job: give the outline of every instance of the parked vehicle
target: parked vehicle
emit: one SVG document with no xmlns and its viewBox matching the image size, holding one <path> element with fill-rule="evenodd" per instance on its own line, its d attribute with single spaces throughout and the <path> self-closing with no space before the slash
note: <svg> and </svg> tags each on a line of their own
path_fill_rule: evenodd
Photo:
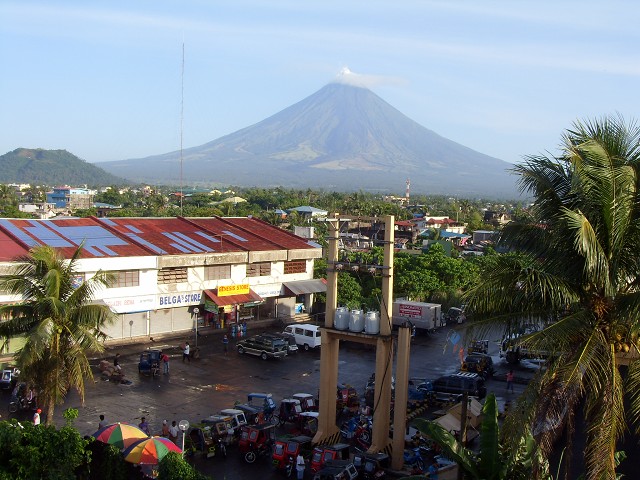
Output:
<svg viewBox="0 0 640 480">
<path fill-rule="evenodd" d="M 230 408 L 228 409 L 224 409 L 220 411 L 220 415 L 228 417 L 231 419 L 231 426 L 234 431 L 235 435 L 239 435 L 241 427 L 248 424 L 246 417 L 243 411 L 235 408 Z"/>
<path fill-rule="evenodd" d="M 297 344 L 293 335 L 282 333 L 263 333 L 262 336 L 265 337 L 270 337 L 276 339 L 280 339 L 284 341 L 287 346 L 287 354 L 289 355 L 297 353 L 299 349 Z"/>
<path fill-rule="evenodd" d="M 408 322 L 414 329 L 430 332 L 442 326 L 441 311 L 441 305 L 432 303 L 416 302 L 404 300 L 398 300 L 393 303 L 392 312 L 392 322 L 394 326 L 399 326 Z"/>
<path fill-rule="evenodd" d="M 506 330 L 500 346 L 499 354 L 500 358 L 504 357 L 509 364 L 515 364 L 524 359 L 543 359 L 547 357 L 549 353 L 530 348 L 522 339 L 538 331 L 543 327 L 536 324 L 527 324 L 517 328 L 516 330 Z"/>
<path fill-rule="evenodd" d="M 350 455 L 350 444 L 339 443 L 334 445 L 314 447 L 312 454 L 311 461 L 309 466 L 310 470 L 314 473 L 318 472 L 324 465 L 327 461 L 334 460 L 348 460 Z"/>
<path fill-rule="evenodd" d="M 463 324 L 466 320 L 466 316 L 463 309 L 458 307 L 450 307 L 444 316 L 447 325 L 452 323 L 457 324 Z"/>
<path fill-rule="evenodd" d="M 226 458 L 227 454 L 226 446 L 223 441 L 222 437 L 213 435 L 210 427 L 203 424 L 192 426 L 186 438 L 185 451 L 190 453 L 192 455 L 198 452 L 208 458 L 215 456 Z"/>
<path fill-rule="evenodd" d="M 0 379 L 0 389 L 5 390 L 10 390 L 15 388 L 20 372 L 17 368 L 13 367 L 14 368 L 7 368 L 2 371 L 2 375 Z"/>
<path fill-rule="evenodd" d="M 154 377 L 159 375 L 160 369 L 160 350 L 153 349 L 141 353 L 138 368 L 139 373 L 150 374 Z"/>
<path fill-rule="evenodd" d="M 275 426 L 271 424 L 249 425 L 242 426 L 238 447 L 240 452 L 247 463 L 254 463 L 259 457 L 270 456 L 272 447 L 275 442 Z"/>
<path fill-rule="evenodd" d="M 319 412 L 303 412 L 298 415 L 296 426 L 300 433 L 304 435 L 308 435 L 312 436 L 316 434 L 318 427 L 318 422 Z"/>
<path fill-rule="evenodd" d="M 226 444 L 232 443 L 232 438 L 234 434 L 233 420 L 231 416 L 217 415 L 212 415 L 208 418 L 201 421 L 203 428 L 208 428 L 211 436 L 214 440 L 221 439 Z"/>
<path fill-rule="evenodd" d="M 352 480 L 358 478 L 358 472 L 355 466 L 351 460 L 328 460 L 321 470 L 314 475 L 314 480 Z"/>
<path fill-rule="evenodd" d="M 475 353 L 488 354 L 489 346 L 489 340 L 473 340 L 470 344 L 467 349 L 467 354 Z"/>
<path fill-rule="evenodd" d="M 321 332 L 319 326 L 310 324 L 297 324 L 293 325 L 290 325 L 285 328 L 284 333 L 293 335 L 298 346 L 300 346 L 306 351 L 321 346 Z"/>
<path fill-rule="evenodd" d="M 36 410 L 37 406 L 35 397 L 30 402 L 28 399 L 28 388 L 26 382 L 17 383 L 12 392 L 9 404 L 8 409 L 10 413 L 15 413 L 19 411 L 23 411 Z"/>
<path fill-rule="evenodd" d="M 283 399 L 280 404 L 279 413 L 274 416 L 278 424 L 282 426 L 286 423 L 297 423 L 299 417 L 302 412 L 299 400 L 290 398 L 288 399 Z"/>
<path fill-rule="evenodd" d="M 353 458 L 354 465 L 359 473 L 359 478 L 366 480 L 379 480 L 387 477 L 385 469 L 389 467 L 390 461 L 389 456 L 384 453 L 371 454 L 367 453 L 356 453 Z"/>
<path fill-rule="evenodd" d="M 355 388 L 352 387 L 346 384 L 339 384 L 337 388 L 336 407 L 338 414 L 346 410 L 352 413 L 356 413 L 359 411 L 360 403 L 360 398 Z"/>
<path fill-rule="evenodd" d="M 292 477 L 295 470 L 296 461 L 298 454 L 308 455 L 311 447 L 312 437 L 301 435 L 285 439 L 277 439 L 274 445 L 272 457 L 272 463 L 276 469 L 284 473 L 286 477 Z"/>
<path fill-rule="evenodd" d="M 292 399 L 297 399 L 300 403 L 303 412 L 314 411 L 318 411 L 318 406 L 316 401 L 312 394 L 304 393 L 296 393 L 291 396 Z"/>
<path fill-rule="evenodd" d="M 274 425 L 278 424 L 279 420 L 277 416 L 273 414 L 276 410 L 276 404 L 270 393 L 250 393 L 247 397 L 247 403 L 243 404 L 239 404 L 234 407 L 244 412 L 249 424 L 258 423 L 262 420 L 273 423 Z"/>
<path fill-rule="evenodd" d="M 475 373 L 465 372 L 458 372 L 460 373 L 440 377 L 432 382 L 426 382 L 418 387 L 432 393 L 435 399 L 442 401 L 457 401 L 463 393 L 480 398 L 484 398 L 486 391 L 484 380 L 481 376 Z"/>
<path fill-rule="evenodd" d="M 405 449 L 403 455 L 404 463 L 405 467 L 416 467 L 424 472 L 425 466 L 428 459 L 429 450 L 423 447 L 415 447 L 410 449 Z"/>
<path fill-rule="evenodd" d="M 477 353 L 473 353 L 466 356 L 461 365 L 461 370 L 471 372 L 477 373 L 484 378 L 492 377 L 495 371 L 492 357 L 489 355 Z"/>
<path fill-rule="evenodd" d="M 282 339 L 264 335 L 256 335 L 240 341 L 235 345 L 239 354 L 247 353 L 248 354 L 258 356 L 264 360 L 271 358 L 281 358 L 287 355 L 287 343 Z"/>
</svg>

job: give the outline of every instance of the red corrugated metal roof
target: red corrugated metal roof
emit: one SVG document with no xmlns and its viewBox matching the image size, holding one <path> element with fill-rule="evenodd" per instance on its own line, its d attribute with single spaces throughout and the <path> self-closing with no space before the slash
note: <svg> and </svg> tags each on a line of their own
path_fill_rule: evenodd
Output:
<svg viewBox="0 0 640 480">
<path fill-rule="evenodd" d="M 27 252 L 27 249 L 40 245 L 49 245 L 60 249 L 64 257 L 70 257 L 80 243 L 84 242 L 84 257 L 91 258 L 131 256 L 200 254 L 205 253 L 243 251 L 260 251 L 313 248 L 306 240 L 284 231 L 259 220 L 250 218 L 102 218 L 70 218 L 47 220 L 0 219 L 0 247 L 0 260 L 7 261 Z"/>
<path fill-rule="evenodd" d="M 231 305 L 239 305 L 247 303 L 260 302 L 264 301 L 261 297 L 252 290 L 250 290 L 248 294 L 243 294 L 222 296 L 218 296 L 214 290 L 205 290 L 205 295 L 220 307 Z"/>
</svg>

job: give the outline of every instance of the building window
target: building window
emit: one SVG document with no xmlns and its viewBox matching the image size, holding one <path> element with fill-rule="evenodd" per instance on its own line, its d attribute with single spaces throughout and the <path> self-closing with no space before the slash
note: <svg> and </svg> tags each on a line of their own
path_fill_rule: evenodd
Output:
<svg viewBox="0 0 640 480">
<path fill-rule="evenodd" d="M 187 267 L 178 267 L 174 268 L 163 268 L 158 271 L 158 284 L 169 284 L 182 283 L 187 282 Z"/>
<path fill-rule="evenodd" d="M 210 280 L 231 279 L 231 265 L 217 265 L 215 266 L 205 266 L 205 280 Z"/>
<path fill-rule="evenodd" d="M 263 263 L 255 263 L 247 265 L 247 271 L 246 276 L 249 277 L 267 276 L 271 275 L 271 262 L 265 262 Z"/>
<path fill-rule="evenodd" d="M 139 286 L 139 270 L 127 270 L 125 271 L 119 271 L 109 272 L 115 277 L 108 288 L 115 288 L 130 287 Z"/>
<path fill-rule="evenodd" d="M 306 269 L 307 263 L 305 260 L 301 260 L 297 261 L 284 261 L 284 274 L 306 273 Z"/>
</svg>

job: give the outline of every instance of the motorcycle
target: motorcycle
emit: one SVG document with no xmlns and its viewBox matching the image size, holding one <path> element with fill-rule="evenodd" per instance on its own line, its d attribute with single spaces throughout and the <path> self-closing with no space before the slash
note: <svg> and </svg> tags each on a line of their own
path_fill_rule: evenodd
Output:
<svg viewBox="0 0 640 480">
<path fill-rule="evenodd" d="M 26 395 L 27 393 L 27 387 L 26 383 L 20 383 L 15 388 L 12 393 L 8 407 L 9 412 L 12 413 L 27 411 L 32 410 L 36 410 L 37 406 L 36 403 L 36 399 L 28 400 Z"/>
<path fill-rule="evenodd" d="M 416 467 L 422 471 L 424 471 L 425 465 L 425 461 L 428 457 L 429 449 L 422 447 L 416 447 L 411 449 L 405 450 L 403 455 L 404 461 L 405 466 L 412 467 Z"/>
</svg>

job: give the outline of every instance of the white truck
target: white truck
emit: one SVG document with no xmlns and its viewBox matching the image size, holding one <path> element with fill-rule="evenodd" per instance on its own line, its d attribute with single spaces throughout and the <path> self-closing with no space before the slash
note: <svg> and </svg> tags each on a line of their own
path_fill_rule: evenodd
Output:
<svg viewBox="0 0 640 480">
<path fill-rule="evenodd" d="M 442 326 L 441 304 L 417 302 L 404 300 L 397 300 L 393 302 L 392 313 L 392 325 L 399 326 L 409 322 L 416 329 L 428 331 L 432 331 Z"/>
</svg>

